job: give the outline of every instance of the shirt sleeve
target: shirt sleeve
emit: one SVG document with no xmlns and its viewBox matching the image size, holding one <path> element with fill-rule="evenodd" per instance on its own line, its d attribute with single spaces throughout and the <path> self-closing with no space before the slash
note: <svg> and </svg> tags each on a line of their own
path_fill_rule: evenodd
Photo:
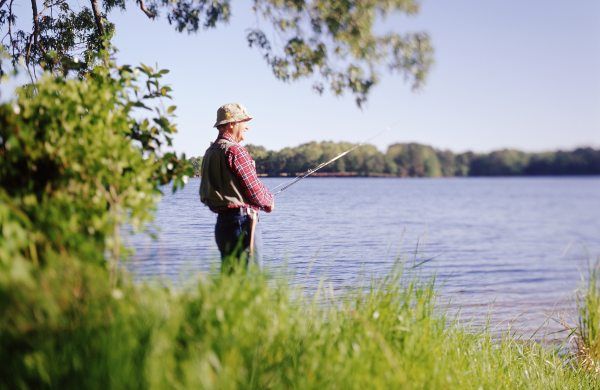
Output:
<svg viewBox="0 0 600 390">
<path fill-rule="evenodd" d="M 273 201 L 273 196 L 263 183 L 258 179 L 254 162 L 246 149 L 239 145 L 235 145 L 228 148 L 227 157 L 229 167 L 237 178 L 240 180 L 244 194 L 250 202 L 250 206 L 253 206 L 265 211 L 270 212 Z"/>
</svg>

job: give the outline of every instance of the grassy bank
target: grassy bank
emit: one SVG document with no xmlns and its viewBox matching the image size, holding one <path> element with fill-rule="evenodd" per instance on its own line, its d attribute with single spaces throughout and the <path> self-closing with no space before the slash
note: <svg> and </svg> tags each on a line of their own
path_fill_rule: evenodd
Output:
<svg viewBox="0 0 600 390">
<path fill-rule="evenodd" d="M 588 275 L 587 284 L 585 289 L 579 298 L 579 323 L 577 328 L 575 329 L 578 358 L 583 366 L 590 370 L 600 374 L 600 260 L 591 266 Z"/>
<path fill-rule="evenodd" d="M 189 288 L 177 290 L 157 285 L 135 285 L 123 279 L 116 288 L 110 286 L 102 268 L 62 261 L 47 266 L 38 285 L 24 286 L 17 292 L 4 291 L 3 312 L 12 316 L 2 318 L 0 383 L 2 388 L 49 387 L 90 388 L 317 388 L 535 388 L 598 388 L 598 377 L 573 359 L 567 359 L 537 345 L 510 340 L 494 341 L 489 334 L 468 332 L 433 313 L 434 295 L 431 285 L 406 284 L 393 277 L 376 284 L 370 291 L 352 293 L 329 304 L 323 304 L 323 296 L 310 298 L 262 275 L 206 276 Z"/>
</svg>

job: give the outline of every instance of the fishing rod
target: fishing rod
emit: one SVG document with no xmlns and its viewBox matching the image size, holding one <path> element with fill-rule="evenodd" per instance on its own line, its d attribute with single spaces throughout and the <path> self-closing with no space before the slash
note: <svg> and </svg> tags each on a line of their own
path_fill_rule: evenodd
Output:
<svg viewBox="0 0 600 390">
<path fill-rule="evenodd" d="M 341 153 L 329 160 L 320 164 L 314 168 L 311 169 L 304 174 L 295 178 L 295 179 L 280 184 L 274 187 L 271 191 L 273 191 L 279 187 L 284 186 L 273 194 L 275 196 L 281 193 L 287 189 L 301 180 L 311 175 L 326 166 L 332 163 L 367 143 L 389 129 L 389 127 L 364 141 Z"/>
</svg>

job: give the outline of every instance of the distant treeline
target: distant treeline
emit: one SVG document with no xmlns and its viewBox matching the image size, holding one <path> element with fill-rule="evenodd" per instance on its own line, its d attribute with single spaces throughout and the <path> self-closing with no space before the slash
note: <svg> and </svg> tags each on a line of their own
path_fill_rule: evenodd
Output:
<svg viewBox="0 0 600 390">
<path fill-rule="evenodd" d="M 436 149 L 430 146 L 414 143 L 398 143 L 389 146 L 385 154 L 372 145 L 364 145 L 319 171 L 329 175 L 416 177 L 469 176 L 563 175 L 600 175 L 600 151 L 589 147 L 576 149 L 571 151 L 559 151 L 539 153 L 528 153 L 511 149 L 505 149 L 487 153 L 476 153 L 472 152 L 458 153 Z M 319 164 L 332 158 L 355 145 L 347 142 L 310 142 L 294 147 L 288 147 L 278 151 L 268 150 L 261 146 L 251 145 L 245 146 L 256 161 L 257 173 L 271 176 L 294 175 L 305 172 Z M 191 159 L 196 175 L 200 174 L 201 157 Z"/>
</svg>

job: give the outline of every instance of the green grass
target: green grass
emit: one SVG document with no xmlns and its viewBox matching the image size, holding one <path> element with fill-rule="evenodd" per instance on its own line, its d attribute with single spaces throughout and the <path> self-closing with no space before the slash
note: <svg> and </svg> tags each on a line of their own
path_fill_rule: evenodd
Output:
<svg viewBox="0 0 600 390">
<path fill-rule="evenodd" d="M 434 290 L 431 284 L 405 283 L 397 276 L 375 283 L 368 292 L 356 291 L 334 298 L 323 288 L 312 298 L 262 274 L 204 276 L 196 284 L 180 289 L 122 281 L 116 290 L 98 276 L 98 269 L 82 266 L 71 267 L 63 262 L 57 263 L 62 272 L 44 272 L 40 284 L 31 287 L 31 294 L 37 291 L 37 297 L 23 303 L 22 296 L 29 291 L 21 290 L 21 309 L 11 307 L 13 320 L 3 320 L 0 336 L 1 363 L 0 386 L 10 388 L 26 387 L 111 388 L 225 388 L 312 388 L 317 389 L 430 388 L 512 388 L 598 388 L 598 376 L 584 367 L 534 343 L 517 342 L 509 337 L 494 341 L 489 333 L 468 331 L 434 313 Z M 37 313 L 28 309 L 32 305 L 41 307 Z"/>
<path fill-rule="evenodd" d="M 579 312 L 579 325 L 576 331 L 577 348 L 580 360 L 585 367 L 600 374 L 600 260 L 593 265 L 591 265 L 588 274 L 587 285 L 582 295 L 580 296 L 578 308 Z"/>
</svg>

